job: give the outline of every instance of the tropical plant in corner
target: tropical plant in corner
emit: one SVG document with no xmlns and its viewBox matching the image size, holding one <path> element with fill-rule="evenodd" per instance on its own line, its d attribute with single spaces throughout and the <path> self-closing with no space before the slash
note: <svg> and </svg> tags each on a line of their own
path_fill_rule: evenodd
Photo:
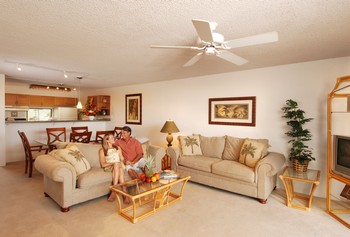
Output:
<svg viewBox="0 0 350 237">
<path fill-rule="evenodd" d="M 304 143 L 310 141 L 312 136 L 310 130 L 303 127 L 307 124 L 314 119 L 312 118 L 305 118 L 305 112 L 301 109 L 300 109 L 297 102 L 291 99 L 288 99 L 285 106 L 282 109 L 284 115 L 281 117 L 288 119 L 286 123 L 291 129 L 285 133 L 291 139 L 287 142 L 293 144 L 290 150 L 289 159 L 293 161 L 293 165 L 295 159 L 302 165 L 307 165 L 309 161 L 315 160 L 312 154 L 312 149 Z"/>
</svg>

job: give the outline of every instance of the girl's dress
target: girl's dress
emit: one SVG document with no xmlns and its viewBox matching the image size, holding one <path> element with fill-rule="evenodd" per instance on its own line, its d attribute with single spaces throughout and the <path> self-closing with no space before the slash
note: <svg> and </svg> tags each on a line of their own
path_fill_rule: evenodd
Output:
<svg viewBox="0 0 350 237">
<path fill-rule="evenodd" d="M 122 169 L 125 169 L 125 166 L 123 162 L 121 161 L 118 150 L 114 148 L 109 148 L 107 152 L 107 156 L 105 156 L 105 159 L 106 163 L 110 163 L 121 162 L 121 165 Z M 104 171 L 109 172 L 111 172 L 113 170 L 113 166 L 106 166 L 108 167 L 104 167 Z"/>
</svg>

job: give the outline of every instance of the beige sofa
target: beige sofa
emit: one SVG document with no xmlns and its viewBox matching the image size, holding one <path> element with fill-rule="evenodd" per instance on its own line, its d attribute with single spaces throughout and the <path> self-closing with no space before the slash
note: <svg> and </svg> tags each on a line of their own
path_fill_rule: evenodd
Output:
<svg viewBox="0 0 350 237">
<path fill-rule="evenodd" d="M 101 147 L 101 144 L 92 144 L 74 143 L 76 149 L 80 151 L 85 156 L 84 164 L 83 162 L 81 167 L 74 163 L 70 163 L 63 160 L 56 154 L 65 154 L 67 143 L 61 143 L 57 145 L 60 148 L 46 155 L 37 156 L 35 163 L 35 168 L 44 175 L 44 191 L 45 195 L 50 197 L 61 207 L 61 211 L 66 212 L 73 205 L 106 195 L 110 192 L 109 187 L 111 184 L 112 177 L 110 172 L 104 172 L 99 163 L 98 152 Z M 165 154 L 165 149 L 163 148 L 150 145 L 148 141 L 142 143 L 145 158 L 148 154 L 155 157 L 155 170 L 161 170 L 161 161 Z M 130 178 L 126 171 L 124 175 L 126 180 Z M 81 168 L 88 170 L 84 172 Z"/>
<path fill-rule="evenodd" d="M 286 159 L 282 154 L 268 151 L 269 146 L 267 139 L 250 139 L 238 138 L 230 136 L 212 137 L 207 137 L 198 135 L 192 136 L 179 136 L 179 147 L 169 147 L 166 152 L 171 158 L 172 168 L 180 173 L 186 174 L 191 176 L 191 181 L 256 198 L 262 203 L 266 203 L 268 197 L 276 186 L 277 173 L 284 167 Z M 252 157 L 252 151 L 256 152 Z"/>
</svg>

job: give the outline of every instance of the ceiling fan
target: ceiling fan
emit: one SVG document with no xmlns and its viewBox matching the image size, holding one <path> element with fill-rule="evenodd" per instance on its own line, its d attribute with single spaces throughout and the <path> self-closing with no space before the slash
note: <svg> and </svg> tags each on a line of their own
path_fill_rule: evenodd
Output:
<svg viewBox="0 0 350 237">
<path fill-rule="evenodd" d="M 227 50 L 253 45 L 269 43 L 278 41 L 278 32 L 271 32 L 227 41 L 224 41 L 224 36 L 213 31 L 217 28 L 217 23 L 197 19 L 193 19 L 192 22 L 196 30 L 199 37 L 200 42 L 198 46 L 173 46 L 151 45 L 150 48 L 158 48 L 181 49 L 191 49 L 201 51 L 198 53 L 183 65 L 184 67 L 190 66 L 194 64 L 200 60 L 203 55 L 214 55 L 227 61 L 237 65 L 242 65 L 248 62 L 247 60 L 235 54 L 228 51 Z"/>
</svg>

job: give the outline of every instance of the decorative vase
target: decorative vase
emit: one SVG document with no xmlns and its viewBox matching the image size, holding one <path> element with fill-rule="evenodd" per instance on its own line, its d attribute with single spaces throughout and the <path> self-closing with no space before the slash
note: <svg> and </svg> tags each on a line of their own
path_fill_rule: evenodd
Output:
<svg viewBox="0 0 350 237">
<path fill-rule="evenodd" d="M 293 159 L 293 169 L 297 172 L 306 172 L 308 168 L 308 166 L 309 160 L 304 160 L 302 164 L 299 160 L 295 159 Z"/>
<path fill-rule="evenodd" d="M 94 120 L 95 116 L 89 115 L 88 118 L 90 120 Z"/>
</svg>

